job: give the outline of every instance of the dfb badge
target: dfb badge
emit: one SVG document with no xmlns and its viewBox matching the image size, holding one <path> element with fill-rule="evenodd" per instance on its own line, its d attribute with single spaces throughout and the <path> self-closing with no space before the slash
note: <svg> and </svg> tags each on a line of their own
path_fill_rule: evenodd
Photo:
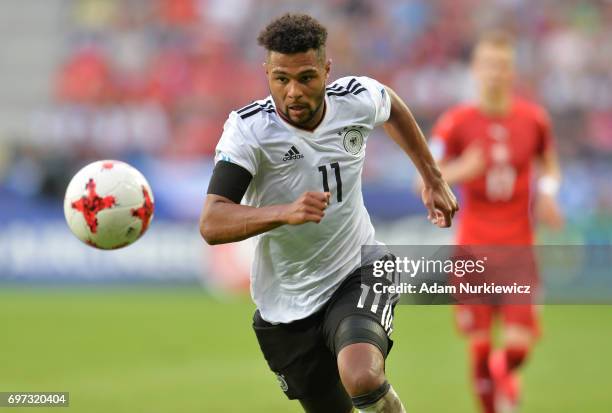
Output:
<svg viewBox="0 0 612 413">
<path fill-rule="evenodd" d="M 353 155 L 357 155 L 361 150 L 363 146 L 364 142 L 363 133 L 359 130 L 363 127 L 353 126 L 352 127 L 344 128 L 342 134 L 343 132 L 343 143 L 345 150 L 349 153 Z"/>
</svg>

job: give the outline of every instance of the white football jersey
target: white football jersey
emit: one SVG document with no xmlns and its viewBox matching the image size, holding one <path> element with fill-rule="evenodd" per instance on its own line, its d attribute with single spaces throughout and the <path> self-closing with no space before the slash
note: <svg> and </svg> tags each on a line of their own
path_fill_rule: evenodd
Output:
<svg viewBox="0 0 612 413">
<path fill-rule="evenodd" d="M 253 177 L 242 203 L 255 207 L 292 203 L 306 191 L 331 191 L 330 203 L 321 222 L 298 225 L 284 225 L 255 237 L 256 246 L 251 275 L 251 294 L 264 320 L 273 323 L 286 323 L 307 317 L 321 308 L 346 277 L 361 265 L 361 245 L 377 245 L 374 236 L 374 229 L 364 205 L 361 187 L 361 178 L 367 140 L 373 128 L 388 120 L 390 113 L 390 97 L 382 84 L 368 77 L 344 77 L 326 87 L 324 119 L 312 133 L 292 126 L 276 113 L 273 99 L 269 96 L 230 114 L 217 147 L 215 161 L 223 160 L 237 164 L 250 172 Z M 380 257 L 364 257 L 364 262 L 372 261 Z"/>
</svg>

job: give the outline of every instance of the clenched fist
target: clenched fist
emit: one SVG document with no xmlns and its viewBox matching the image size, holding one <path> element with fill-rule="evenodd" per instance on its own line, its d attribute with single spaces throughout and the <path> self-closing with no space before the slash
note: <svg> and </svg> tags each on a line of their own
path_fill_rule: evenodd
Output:
<svg viewBox="0 0 612 413">
<path fill-rule="evenodd" d="M 311 222 L 319 223 L 325 215 L 324 211 L 328 207 L 331 193 L 327 192 L 305 192 L 294 202 L 286 205 L 283 211 L 283 222 L 290 225 L 298 225 Z"/>
<path fill-rule="evenodd" d="M 429 186 L 425 185 L 422 190 L 422 200 L 428 211 L 428 218 L 430 222 L 441 228 L 450 227 L 452 223 L 452 219 L 459 208 L 456 198 L 452 191 L 445 181 L 441 180 L 436 186 Z"/>
</svg>

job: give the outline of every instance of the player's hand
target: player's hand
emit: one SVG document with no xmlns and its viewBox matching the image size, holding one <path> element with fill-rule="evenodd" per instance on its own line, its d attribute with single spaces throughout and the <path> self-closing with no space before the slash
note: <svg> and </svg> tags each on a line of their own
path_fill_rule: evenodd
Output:
<svg viewBox="0 0 612 413">
<path fill-rule="evenodd" d="M 456 198 L 449 186 L 444 180 L 440 179 L 440 181 L 432 185 L 425 184 L 422 190 L 422 200 L 428 211 L 428 219 L 435 225 L 441 228 L 450 227 L 452 223 L 452 219 L 459 208 Z"/>
<path fill-rule="evenodd" d="M 298 225 L 311 222 L 319 223 L 325 215 L 324 211 L 328 207 L 331 194 L 328 192 L 304 192 L 297 200 L 290 204 L 286 205 L 283 216 L 283 222 L 290 225 Z"/>
<path fill-rule="evenodd" d="M 560 208 L 554 196 L 543 194 L 539 194 L 537 198 L 535 211 L 538 221 L 542 222 L 554 230 L 559 230 L 563 228 L 564 224 L 564 218 Z"/>
</svg>

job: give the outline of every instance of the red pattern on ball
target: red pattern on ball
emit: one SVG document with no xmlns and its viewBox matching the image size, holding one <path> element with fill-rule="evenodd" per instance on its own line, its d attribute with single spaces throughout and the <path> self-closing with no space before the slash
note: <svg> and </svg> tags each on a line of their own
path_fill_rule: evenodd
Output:
<svg viewBox="0 0 612 413">
<path fill-rule="evenodd" d="M 144 202 L 141 207 L 136 209 L 132 209 L 132 215 L 142 220 L 142 224 L 141 235 L 147 230 L 152 216 L 154 212 L 154 205 L 147 189 L 143 186 L 142 191 L 143 189 Z"/>
<path fill-rule="evenodd" d="M 82 213 L 89 228 L 92 233 L 96 233 L 98 224 L 97 217 L 98 212 L 113 207 L 115 204 L 115 197 L 113 196 L 100 197 L 96 192 L 96 185 L 93 179 L 90 179 L 86 185 L 87 195 L 76 201 L 71 204 L 72 208 Z"/>
</svg>

